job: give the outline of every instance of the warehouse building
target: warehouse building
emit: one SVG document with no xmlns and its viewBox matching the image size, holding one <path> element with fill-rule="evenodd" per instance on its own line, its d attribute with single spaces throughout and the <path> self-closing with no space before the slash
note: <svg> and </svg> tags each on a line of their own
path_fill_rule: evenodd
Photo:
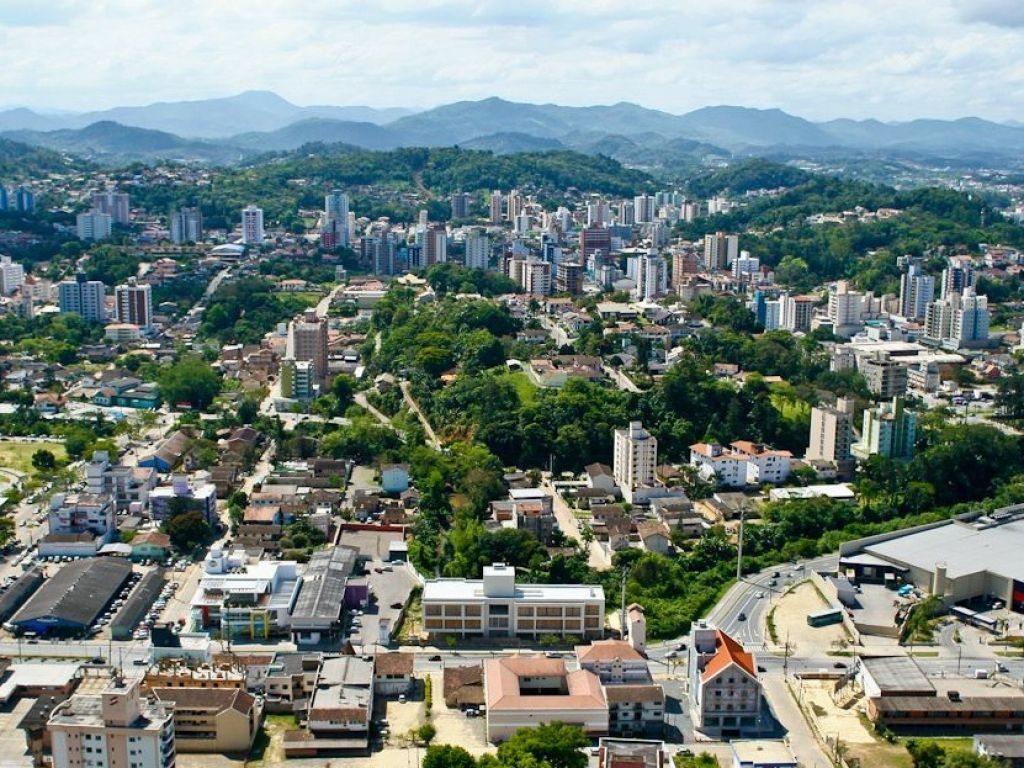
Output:
<svg viewBox="0 0 1024 768">
<path fill-rule="evenodd" d="M 132 572 L 131 563 L 117 558 L 100 558 L 76 561 L 65 565 L 58 573 L 43 584 L 14 616 L 11 621 L 18 631 L 32 631 L 41 635 L 50 633 L 71 634 L 84 631 L 92 625 L 127 582 Z"/>
<path fill-rule="evenodd" d="M 293 641 L 300 646 L 318 644 L 338 637 L 341 631 L 343 609 L 359 604 L 357 600 L 352 599 L 347 588 L 356 562 L 358 551 L 350 547 L 335 547 L 314 553 L 301 577 L 298 595 L 291 613 L 290 629 Z M 360 593 L 363 600 L 366 596 L 364 588 Z"/>
<path fill-rule="evenodd" d="M 33 566 L 9 586 L 0 592 L 0 622 L 6 622 L 28 598 L 41 586 L 45 579 L 45 574 L 40 566 Z"/>
<path fill-rule="evenodd" d="M 840 569 L 855 581 L 871 583 L 911 583 L 928 593 L 941 596 L 947 605 L 978 604 L 985 607 L 994 601 L 1000 601 L 1016 613 L 1024 613 L 1024 560 L 1019 556 L 1024 549 L 1024 503 L 999 509 L 991 513 L 972 513 L 949 520 L 849 542 L 840 547 Z"/>
<path fill-rule="evenodd" d="M 164 573 L 162 568 L 157 568 L 145 574 L 112 621 L 110 627 L 112 639 L 117 640 L 131 640 L 134 629 L 144 618 L 146 613 L 156 600 L 164 586 Z"/>
</svg>

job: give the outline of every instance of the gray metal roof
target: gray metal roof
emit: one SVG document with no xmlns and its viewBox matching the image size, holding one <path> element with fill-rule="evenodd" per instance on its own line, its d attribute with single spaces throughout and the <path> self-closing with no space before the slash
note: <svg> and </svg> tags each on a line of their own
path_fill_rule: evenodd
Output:
<svg viewBox="0 0 1024 768">
<path fill-rule="evenodd" d="M 69 624 L 77 624 L 83 627 L 90 626 L 129 577 L 132 567 L 130 563 L 119 558 L 95 558 L 75 561 L 63 566 L 58 573 L 43 584 L 12 619 L 14 625 L 51 617 Z"/>
<path fill-rule="evenodd" d="M 990 572 L 1005 577 L 1024 581 L 1024 558 L 1019 557 L 1024 548 L 1024 521 L 1016 521 L 984 528 L 952 521 L 948 524 L 867 546 L 864 551 L 890 561 L 932 572 L 938 564 L 945 564 L 948 577 L 954 579 L 977 573 Z"/>
<path fill-rule="evenodd" d="M 312 556 L 303 575 L 302 585 L 292 613 L 292 623 L 300 622 L 304 619 L 336 620 L 340 617 L 347 580 L 354 568 L 357 553 L 354 549 L 346 547 L 334 547 L 316 552 Z"/>
<path fill-rule="evenodd" d="M 131 635 L 132 630 L 145 615 L 147 610 L 151 607 L 159 595 L 164 585 L 164 573 L 162 568 L 156 568 L 145 575 L 137 585 L 111 623 L 110 628 L 112 633 Z"/>
<path fill-rule="evenodd" d="M 873 658 L 869 657 L 861 659 L 861 664 L 878 686 L 883 696 L 910 693 L 933 694 L 936 690 L 924 673 L 912 659 L 907 657 L 883 657 Z"/>
</svg>

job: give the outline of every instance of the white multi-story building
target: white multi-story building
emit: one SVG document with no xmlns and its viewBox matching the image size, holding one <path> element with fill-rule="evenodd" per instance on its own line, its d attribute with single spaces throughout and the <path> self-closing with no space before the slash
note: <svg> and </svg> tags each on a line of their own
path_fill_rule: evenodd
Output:
<svg viewBox="0 0 1024 768">
<path fill-rule="evenodd" d="M 739 257 L 739 243 L 737 235 L 731 235 L 721 232 L 705 235 L 704 244 L 704 266 L 706 270 L 711 271 L 724 269 L 730 266 Z"/>
<path fill-rule="evenodd" d="M 633 205 L 634 211 L 634 221 L 638 224 L 644 224 L 653 222 L 655 217 L 655 199 L 652 195 L 643 194 L 634 197 Z"/>
<path fill-rule="evenodd" d="M 729 738 L 760 733 L 772 725 L 763 698 L 754 657 L 726 633 L 701 622 L 694 628 L 692 642 L 688 652 L 689 689 L 695 727 L 697 731 L 714 738 Z"/>
<path fill-rule="evenodd" d="M 25 273 L 22 265 L 12 261 L 10 256 L 4 255 L 0 257 L 0 294 L 9 295 L 13 293 L 24 284 Z"/>
<path fill-rule="evenodd" d="M 151 327 L 153 322 L 152 286 L 147 283 L 139 284 L 133 276 L 127 283 L 115 287 L 115 302 L 118 322 L 136 325 L 140 328 L 147 329 Z"/>
<path fill-rule="evenodd" d="M 333 190 L 325 196 L 324 217 L 326 227 L 330 227 L 334 234 L 335 240 L 334 246 L 347 247 L 351 238 L 348 226 L 349 220 L 349 200 L 347 194 L 339 190 Z"/>
<path fill-rule="evenodd" d="M 264 214 L 262 209 L 254 205 L 250 205 L 242 210 L 241 218 L 242 222 L 242 243 L 251 246 L 261 246 L 264 242 L 265 238 L 264 221 Z"/>
<path fill-rule="evenodd" d="M 54 708 L 46 726 L 50 734 L 53 768 L 174 768 L 176 755 L 173 708 L 141 696 L 139 680 L 126 680 L 117 674 L 100 693 L 75 694 Z"/>
<path fill-rule="evenodd" d="M 488 269 L 490 262 L 490 241 L 486 233 L 480 230 L 474 229 L 467 234 L 465 240 L 465 265 L 468 268 L 479 269 Z"/>
<path fill-rule="evenodd" d="M 785 482 L 791 471 L 792 455 L 789 451 L 776 450 L 767 446 L 749 441 L 734 441 L 728 448 L 716 443 L 697 443 L 690 446 L 690 464 L 698 469 L 705 478 L 715 480 L 719 486 L 738 487 L 749 484 L 771 483 L 776 484 Z"/>
<path fill-rule="evenodd" d="M 515 568 L 501 562 L 483 568 L 483 579 L 429 579 L 424 583 L 422 599 L 424 631 L 433 636 L 453 635 L 459 637 L 539 637 L 545 635 L 572 636 L 590 638 L 604 636 L 605 595 L 601 585 L 515 584 Z"/>
<path fill-rule="evenodd" d="M 900 311 L 902 316 L 911 320 L 925 320 L 926 309 L 934 298 L 935 278 L 923 273 L 919 264 L 910 264 L 901 278 L 900 297 Z"/>
<path fill-rule="evenodd" d="M 76 232 L 79 239 L 89 241 L 99 241 L 110 237 L 112 220 L 110 215 L 94 209 L 90 211 L 77 214 L 76 219 Z"/>
<path fill-rule="evenodd" d="M 741 282 L 745 283 L 754 281 L 760 272 L 760 259 L 750 255 L 749 251 L 742 251 L 737 259 L 732 262 L 732 273 L 735 278 Z"/>
<path fill-rule="evenodd" d="M 529 258 L 522 266 L 522 287 L 525 292 L 533 296 L 545 296 L 551 294 L 552 284 L 552 265 L 548 262 Z"/>
<path fill-rule="evenodd" d="M 627 428 L 614 430 L 613 467 L 613 474 L 625 497 L 630 500 L 633 490 L 655 486 L 655 472 L 657 465 L 657 439 L 645 429 L 640 421 L 632 421 Z"/>
<path fill-rule="evenodd" d="M 647 254 L 631 257 L 631 260 L 635 260 L 635 276 L 636 286 L 634 292 L 635 297 L 640 301 L 651 300 L 658 296 L 663 296 L 667 291 L 668 284 L 667 273 L 667 262 L 653 250 Z"/>
<path fill-rule="evenodd" d="M 201 211 L 198 207 L 184 207 L 173 212 L 170 219 L 170 236 L 173 243 L 178 244 L 191 242 L 196 243 L 201 242 L 203 238 L 203 223 Z"/>
<path fill-rule="evenodd" d="M 828 310 L 828 315 L 833 325 L 833 334 L 848 338 L 862 329 L 864 325 L 865 305 L 865 297 L 863 293 L 852 290 L 848 281 L 841 281 L 830 287 Z"/>
<path fill-rule="evenodd" d="M 79 272 L 73 280 L 62 281 L 58 285 L 58 305 L 61 313 L 75 313 L 88 322 L 104 322 L 106 318 L 105 298 L 106 294 L 106 286 L 100 281 L 88 280 L 85 274 Z"/>
</svg>

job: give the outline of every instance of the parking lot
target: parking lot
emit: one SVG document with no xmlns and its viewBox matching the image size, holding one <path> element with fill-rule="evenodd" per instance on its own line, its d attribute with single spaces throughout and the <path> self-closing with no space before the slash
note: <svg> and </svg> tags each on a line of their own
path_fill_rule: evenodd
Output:
<svg viewBox="0 0 1024 768">
<path fill-rule="evenodd" d="M 404 565 L 393 565 L 383 562 L 375 561 L 367 564 L 367 579 L 371 593 L 371 601 L 361 614 L 349 617 L 351 632 L 349 638 L 353 644 L 367 646 L 381 642 L 380 628 L 381 624 L 393 631 L 416 583 L 414 578 Z"/>
<path fill-rule="evenodd" d="M 810 627 L 807 622 L 808 615 L 830 607 L 809 580 L 798 585 L 778 599 L 774 608 L 773 617 L 777 642 L 781 645 L 788 642 L 791 654 L 797 657 L 811 657 L 820 656 L 848 641 L 846 632 L 841 624 L 819 627 Z"/>
</svg>

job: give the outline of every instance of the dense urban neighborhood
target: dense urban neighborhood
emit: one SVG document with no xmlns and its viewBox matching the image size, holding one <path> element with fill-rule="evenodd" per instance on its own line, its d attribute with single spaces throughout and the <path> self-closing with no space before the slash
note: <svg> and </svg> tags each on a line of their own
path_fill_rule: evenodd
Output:
<svg viewBox="0 0 1024 768">
<path fill-rule="evenodd" d="M 0 765 L 62 768 L 317 765 L 533 768 L 1022 765 L 1024 756 L 1024 423 L 1024 180 L 1016 173 L 962 168 L 873 183 L 820 163 L 709 156 L 703 166 L 673 173 L 563 149 L 503 154 L 463 147 L 368 150 L 326 143 L 261 155 L 236 166 L 151 160 L 119 164 L 0 139 Z"/>
</svg>

